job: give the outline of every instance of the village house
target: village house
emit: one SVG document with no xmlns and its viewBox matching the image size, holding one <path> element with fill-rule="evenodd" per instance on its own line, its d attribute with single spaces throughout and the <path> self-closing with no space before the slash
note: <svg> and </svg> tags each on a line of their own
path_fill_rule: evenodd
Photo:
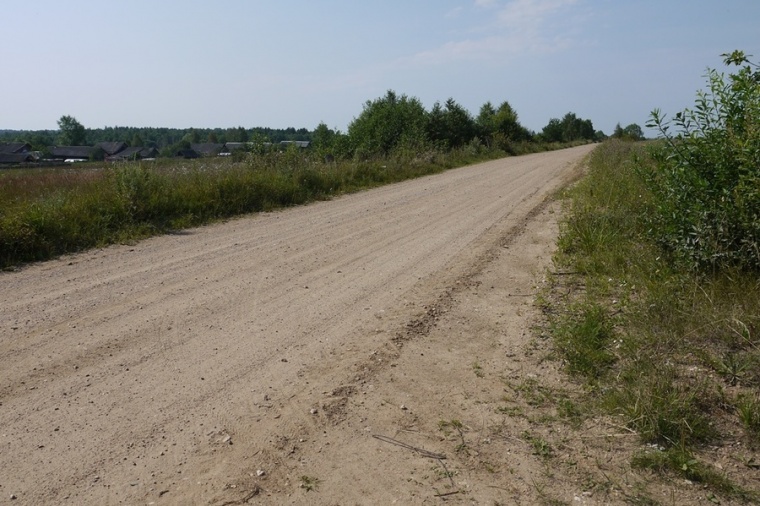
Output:
<svg viewBox="0 0 760 506">
<path fill-rule="evenodd" d="M 95 149 L 93 146 L 55 146 L 50 148 L 50 158 L 56 160 L 63 160 L 80 161 L 89 160 Z"/>
<path fill-rule="evenodd" d="M 100 142 L 95 145 L 95 148 L 99 148 L 102 149 L 106 157 L 117 155 L 128 147 L 126 143 L 122 142 Z"/>
<path fill-rule="evenodd" d="M 106 156 L 106 161 L 120 161 L 135 160 L 156 158 L 158 155 L 158 151 L 156 148 L 148 147 L 127 147 L 113 155 Z"/>
<path fill-rule="evenodd" d="M 196 144 L 191 144 L 190 149 L 196 152 L 200 156 L 217 156 L 224 148 L 224 144 L 216 143 L 198 143 Z"/>
<path fill-rule="evenodd" d="M 32 163 L 38 161 L 39 158 L 38 153 L 32 152 L 32 147 L 30 144 L 22 142 L 16 142 L 12 143 L 0 143 L 0 164 L 17 164 Z"/>
<path fill-rule="evenodd" d="M 28 143 L 22 142 L 13 142 L 11 143 L 0 143 L 0 153 L 15 154 L 30 153 L 33 147 Z"/>
</svg>

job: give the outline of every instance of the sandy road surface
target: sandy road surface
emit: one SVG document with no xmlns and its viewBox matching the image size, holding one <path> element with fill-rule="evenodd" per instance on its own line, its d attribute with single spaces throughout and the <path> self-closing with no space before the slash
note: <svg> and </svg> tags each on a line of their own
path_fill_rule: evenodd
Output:
<svg viewBox="0 0 760 506">
<path fill-rule="evenodd" d="M 16 504 L 237 504 L 259 500 L 263 490 L 285 501 L 287 486 L 298 486 L 279 470 L 277 452 L 314 444 L 311 456 L 340 440 L 341 426 L 352 393 L 390 365 L 379 359 L 401 331 L 435 318 L 433 306 L 486 252 L 525 220 L 550 192 L 560 186 L 592 146 L 500 160 L 298 208 L 253 216 L 142 242 L 93 251 L 0 274 L 0 503 L 13 496 Z"/>
</svg>

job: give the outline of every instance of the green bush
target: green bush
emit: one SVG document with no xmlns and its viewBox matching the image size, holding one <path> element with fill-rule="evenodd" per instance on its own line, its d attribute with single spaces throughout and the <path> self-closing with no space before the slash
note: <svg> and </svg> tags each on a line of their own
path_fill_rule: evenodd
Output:
<svg viewBox="0 0 760 506">
<path fill-rule="evenodd" d="M 652 218 L 651 229 L 660 243 L 683 258 L 695 269 L 720 269 L 728 266 L 755 270 L 760 269 L 760 75 L 757 64 L 751 63 L 742 51 L 724 55 L 724 64 L 738 66 L 739 70 L 726 76 L 711 69 L 707 73 L 708 91 L 699 91 L 695 107 L 676 114 L 673 120 L 667 120 L 659 110 L 653 111 L 648 126 L 658 129 L 664 141 L 655 151 L 656 169 L 646 172 L 645 176 L 654 194 L 656 211 Z M 670 133 L 670 126 L 675 126 L 676 133 Z"/>
<path fill-rule="evenodd" d="M 399 96 L 390 89 L 385 96 L 372 101 L 367 101 L 361 114 L 351 122 L 348 128 L 348 135 L 356 157 L 360 159 L 366 159 L 377 155 L 387 156 L 397 148 L 425 146 L 428 141 L 426 134 L 427 120 L 427 113 L 419 99 L 403 95 Z"/>
</svg>

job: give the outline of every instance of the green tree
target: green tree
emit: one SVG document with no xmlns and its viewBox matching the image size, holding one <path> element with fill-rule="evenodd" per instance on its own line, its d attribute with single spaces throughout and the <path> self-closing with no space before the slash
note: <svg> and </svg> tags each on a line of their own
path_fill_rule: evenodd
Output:
<svg viewBox="0 0 760 506">
<path fill-rule="evenodd" d="M 545 142 L 562 142 L 563 138 L 563 125 L 561 120 L 556 118 L 551 118 L 546 126 L 542 130 L 542 137 Z"/>
<path fill-rule="evenodd" d="M 510 141 L 519 141 L 528 140 L 531 136 L 530 132 L 519 123 L 517 113 L 511 105 L 505 100 L 496 111 L 493 119 L 496 132 L 500 133 Z"/>
<path fill-rule="evenodd" d="M 348 131 L 348 137 L 355 153 L 367 156 L 376 155 L 387 155 L 399 147 L 420 147 L 426 143 L 427 113 L 418 98 L 404 96 L 399 96 L 390 89 L 385 96 L 365 103 L 362 113 L 349 124 Z"/>
<path fill-rule="evenodd" d="M 35 133 L 30 137 L 28 142 L 32 145 L 32 149 L 35 151 L 39 151 L 47 154 L 50 146 L 54 144 L 53 136 L 46 131 L 41 131 L 36 133 Z"/>
<path fill-rule="evenodd" d="M 579 128 L 580 132 L 580 138 L 586 140 L 595 140 L 596 132 L 593 125 L 592 121 L 588 119 L 584 120 L 580 120 Z"/>
<path fill-rule="evenodd" d="M 630 124 L 624 128 L 622 127 L 620 123 L 617 123 L 615 128 L 611 137 L 623 140 L 637 141 L 645 139 L 642 128 L 638 124 L 634 123 Z"/>
<path fill-rule="evenodd" d="M 569 112 L 560 120 L 553 117 L 542 131 L 542 136 L 546 142 L 570 142 L 578 140 L 594 140 L 596 136 L 592 121 L 579 118 L 575 113 Z"/>
<path fill-rule="evenodd" d="M 635 141 L 644 140 L 645 136 L 644 136 L 642 128 L 636 123 L 632 123 L 623 129 L 623 137 L 627 139 Z"/>
<path fill-rule="evenodd" d="M 336 132 L 331 129 L 322 121 L 315 129 L 312 135 L 312 146 L 320 157 L 335 157 L 334 148 L 334 144 L 336 136 Z"/>
<path fill-rule="evenodd" d="M 477 131 L 475 122 L 469 112 L 463 107 L 455 102 L 453 98 L 449 98 L 446 102 L 444 107 L 441 107 L 440 103 L 436 102 L 428 115 L 427 134 L 428 139 L 445 148 L 457 148 L 467 143 L 477 136 Z"/>
<path fill-rule="evenodd" d="M 69 146 L 76 146 L 85 145 L 86 137 L 86 128 L 72 116 L 64 115 L 58 120 L 59 132 L 58 141 L 60 145 Z"/>
<path fill-rule="evenodd" d="M 483 141 L 489 144 L 492 137 L 496 130 L 495 119 L 496 111 L 490 101 L 483 104 L 475 121 L 478 135 Z"/>
</svg>

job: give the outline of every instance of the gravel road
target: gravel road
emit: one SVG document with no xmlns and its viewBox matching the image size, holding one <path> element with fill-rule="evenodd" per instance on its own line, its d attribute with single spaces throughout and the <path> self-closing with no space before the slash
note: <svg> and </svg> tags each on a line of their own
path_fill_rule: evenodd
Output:
<svg viewBox="0 0 760 506">
<path fill-rule="evenodd" d="M 90 251 L 0 274 L 0 503 L 13 496 L 17 504 L 238 504 L 284 486 L 270 447 L 302 446 L 320 436 L 320 448 L 339 438 L 345 402 L 328 402 L 339 388 L 349 388 L 341 399 L 388 365 L 367 358 L 432 313 L 430 308 L 516 227 L 523 226 L 550 193 L 567 182 L 592 145 L 565 150 L 503 159 L 278 212 L 258 214 L 139 242 Z M 293 443 L 288 427 L 298 427 L 304 441 Z M 242 493 L 244 478 L 262 484 L 248 486 L 250 497 Z"/>
</svg>

